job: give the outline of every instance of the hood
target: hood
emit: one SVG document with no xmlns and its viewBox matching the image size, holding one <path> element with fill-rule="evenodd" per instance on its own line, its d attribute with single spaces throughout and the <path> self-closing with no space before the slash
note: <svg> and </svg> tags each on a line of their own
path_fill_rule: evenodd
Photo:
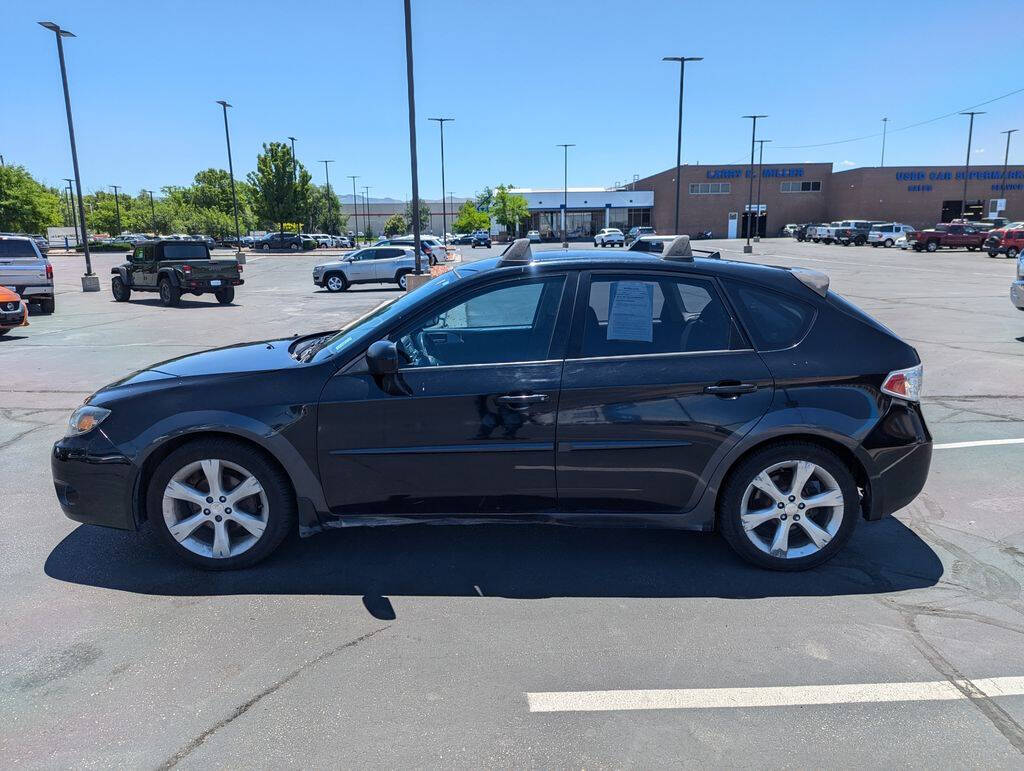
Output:
<svg viewBox="0 0 1024 771">
<path fill-rule="evenodd" d="M 21 299 L 19 295 L 6 287 L 0 286 L 0 302 L 17 301 Z"/>
<path fill-rule="evenodd" d="M 146 372 L 155 372 L 173 376 L 184 377 L 266 371 L 293 367 L 299 364 L 288 352 L 293 339 L 283 339 L 240 344 L 183 356 L 154 365 Z M 139 373 L 135 378 L 146 373 Z"/>
</svg>

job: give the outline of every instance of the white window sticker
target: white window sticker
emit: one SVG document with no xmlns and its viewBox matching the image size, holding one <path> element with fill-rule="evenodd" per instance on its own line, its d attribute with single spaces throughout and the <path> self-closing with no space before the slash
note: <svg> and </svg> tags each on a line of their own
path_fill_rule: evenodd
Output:
<svg viewBox="0 0 1024 771">
<path fill-rule="evenodd" d="M 607 340 L 653 342 L 653 283 L 634 281 L 620 281 L 613 283 L 611 287 L 610 306 L 607 330 Z"/>
</svg>

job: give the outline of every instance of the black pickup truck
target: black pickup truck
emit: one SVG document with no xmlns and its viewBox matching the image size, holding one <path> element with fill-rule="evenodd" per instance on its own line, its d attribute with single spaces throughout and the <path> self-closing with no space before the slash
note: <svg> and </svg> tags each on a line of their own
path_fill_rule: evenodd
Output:
<svg viewBox="0 0 1024 771">
<path fill-rule="evenodd" d="M 194 241 L 154 240 L 138 244 L 125 263 L 112 268 L 111 289 L 116 302 L 129 301 L 133 291 L 157 291 L 164 306 L 178 305 L 182 294 L 191 293 L 197 296 L 212 292 L 220 304 L 228 304 L 233 301 L 236 287 L 244 283 L 241 278 L 242 266 L 234 259 L 211 259 L 207 243 Z"/>
</svg>

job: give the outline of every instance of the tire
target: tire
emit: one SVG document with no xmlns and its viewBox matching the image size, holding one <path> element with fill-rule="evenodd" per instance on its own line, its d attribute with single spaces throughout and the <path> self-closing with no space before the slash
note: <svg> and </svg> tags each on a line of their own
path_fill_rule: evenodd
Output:
<svg viewBox="0 0 1024 771">
<path fill-rule="evenodd" d="M 401 271 L 397 273 L 395 281 L 402 290 L 407 290 L 407 278 L 409 274 L 409 271 Z"/>
<path fill-rule="evenodd" d="M 994 258 L 998 256 L 999 252 L 993 250 L 989 250 L 987 253 L 990 258 Z"/>
<path fill-rule="evenodd" d="M 0 328 L 0 337 L 4 336 L 10 332 L 12 328 Z"/>
<path fill-rule="evenodd" d="M 812 239 L 813 243 L 820 243 L 820 239 L 818 238 L 814 238 Z"/>
<path fill-rule="evenodd" d="M 233 302 L 235 295 L 235 291 L 234 287 L 225 287 L 216 290 L 214 294 L 219 304 L 225 305 L 230 304 Z"/>
<path fill-rule="evenodd" d="M 227 570 L 251 566 L 269 555 L 296 526 L 296 505 L 289 480 L 281 468 L 254 447 L 234 440 L 217 438 L 192 441 L 173 451 L 158 466 L 148 482 L 146 497 L 149 530 L 166 549 L 181 559 L 209 570 Z M 254 478 L 259 490 L 237 500 L 247 508 L 231 511 L 231 493 L 247 478 Z M 179 490 L 186 485 L 199 494 L 191 500 L 186 492 L 180 497 L 165 496 L 168 486 L 176 476 Z M 227 495 L 202 497 L 202 493 L 217 492 L 210 489 L 210 472 Z M 224 545 L 216 540 L 218 529 L 226 541 L 227 556 L 215 556 L 214 548 L 221 550 Z M 190 518 L 194 527 L 186 533 L 181 524 Z M 249 515 L 245 525 L 239 523 L 243 512 Z M 170 529 L 178 525 L 177 538 Z"/>
<path fill-rule="evenodd" d="M 438 264 L 437 258 L 435 256 L 431 255 L 430 256 L 428 262 L 429 266 L 434 266 Z"/>
<path fill-rule="evenodd" d="M 825 562 L 841 550 L 852 534 L 861 515 L 858 489 L 852 471 L 832 452 L 816 444 L 802 441 L 788 441 L 768 446 L 752 454 L 731 470 L 719 498 L 718 523 L 722 535 L 737 554 L 749 562 L 763 568 L 784 571 L 804 570 Z M 810 490 L 805 496 L 791 491 L 792 479 L 800 463 L 810 463 L 814 468 L 801 490 Z M 798 504 L 817 496 L 829 495 L 840 504 L 833 507 L 797 508 Z M 753 487 L 754 479 L 769 471 L 776 495 L 770 495 Z M 771 552 L 785 520 L 786 522 L 785 557 Z M 809 521 L 816 526 L 818 541 L 814 541 L 803 523 Z M 748 521 L 761 521 L 748 531 L 742 522 L 745 503 Z M 813 520 L 804 511 L 814 511 Z M 766 516 L 760 518 L 753 516 L 759 512 Z M 780 497 L 784 508 L 778 509 Z"/>
<path fill-rule="evenodd" d="M 124 282 L 120 276 L 113 276 L 111 284 L 111 288 L 114 299 L 118 302 L 126 302 L 130 300 L 131 293 L 131 289 L 124 284 Z"/>
<path fill-rule="evenodd" d="M 343 274 L 337 273 L 332 273 L 325 276 L 324 285 L 330 293 L 334 293 L 344 291 L 348 288 L 349 284 L 348 280 Z"/>
<path fill-rule="evenodd" d="M 866 238 L 863 236 L 858 236 L 854 241 L 854 245 L 857 246 L 863 246 L 866 242 Z"/>
<path fill-rule="evenodd" d="M 40 311 L 47 315 L 55 313 L 55 298 L 45 298 L 39 301 Z"/>
<path fill-rule="evenodd" d="M 600 245 L 596 239 L 594 242 L 594 247 L 596 248 L 600 246 Z"/>
<path fill-rule="evenodd" d="M 293 243 L 289 245 L 289 249 L 292 251 L 298 251 L 301 245 Z"/>
<path fill-rule="evenodd" d="M 169 279 L 163 278 L 159 280 L 158 289 L 161 302 L 165 307 L 173 307 L 178 305 L 180 301 L 180 290 L 172 285 Z"/>
<path fill-rule="evenodd" d="M 262 251 L 266 252 L 270 252 L 270 248 L 269 244 L 263 244 L 261 248 L 262 248 Z"/>
<path fill-rule="evenodd" d="M 842 246 L 847 247 L 849 247 L 850 246 L 852 242 L 848 240 L 841 242 Z"/>
<path fill-rule="evenodd" d="M 1018 254 L 1018 250 L 1014 247 L 1008 247 L 1006 253 L 1006 257 L 1010 259 L 1015 259 Z"/>
<path fill-rule="evenodd" d="M 885 248 L 892 248 L 894 245 L 894 240 L 890 238 L 886 238 L 888 239 L 885 239 L 884 244 Z"/>
<path fill-rule="evenodd" d="M 930 253 L 937 251 L 939 247 L 938 243 L 935 241 L 929 241 L 926 245 L 926 251 Z"/>
</svg>

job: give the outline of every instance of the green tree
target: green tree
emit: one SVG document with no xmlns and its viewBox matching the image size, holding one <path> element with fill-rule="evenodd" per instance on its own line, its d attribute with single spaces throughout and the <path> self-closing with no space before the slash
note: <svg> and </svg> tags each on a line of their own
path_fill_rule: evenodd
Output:
<svg viewBox="0 0 1024 771">
<path fill-rule="evenodd" d="M 139 218 L 134 209 L 137 201 L 132 196 L 119 194 L 116 201 L 113 193 L 105 191 L 96 191 L 85 196 L 83 202 L 86 209 L 86 219 L 89 231 L 93 233 L 105 233 L 109 235 L 117 235 L 124 231 L 133 231 Z"/>
<path fill-rule="evenodd" d="M 258 219 L 269 226 L 278 225 L 283 233 L 285 221 L 301 222 L 307 219 L 312 204 L 310 187 L 311 175 L 302 165 L 294 163 L 290 148 L 286 143 L 273 142 L 263 144 L 263 152 L 258 155 L 256 170 L 249 173 L 247 180 L 253 191 L 253 206 Z"/>
<path fill-rule="evenodd" d="M 506 227 L 510 235 L 514 237 L 520 223 L 529 219 L 530 215 L 527 200 L 521 195 L 510 193 L 507 185 L 499 185 L 494 192 L 493 201 L 490 208 L 490 213 L 496 222 Z"/>
<path fill-rule="evenodd" d="M 423 199 L 419 199 L 419 213 L 420 231 L 428 230 L 430 226 L 430 210 L 426 203 Z M 409 224 L 409 227 L 412 228 L 413 218 L 412 203 L 411 201 L 406 205 L 405 217 Z"/>
<path fill-rule="evenodd" d="M 1 166 L 0 171 L 0 231 L 36 233 L 45 233 L 45 229 L 50 226 L 58 226 L 62 224 L 62 207 L 60 193 L 55 189 L 47 187 L 33 178 L 23 166 Z"/>
<path fill-rule="evenodd" d="M 343 232 L 347 226 L 349 216 L 342 211 L 340 202 L 336 194 L 332 191 L 328 192 L 326 186 L 311 185 L 310 200 L 309 204 L 312 217 L 314 231 L 335 234 Z"/>
<path fill-rule="evenodd" d="M 485 212 L 489 211 L 493 200 L 493 191 L 490 186 L 485 186 L 483 190 L 476 195 L 475 201 L 476 207 L 480 212 Z"/>
<path fill-rule="evenodd" d="M 402 235 L 408 232 L 409 226 L 407 219 L 403 215 L 396 213 L 387 219 L 383 226 L 383 235 L 390 236 Z"/>
<path fill-rule="evenodd" d="M 490 226 L 490 218 L 488 214 L 478 210 L 476 204 L 471 201 L 466 201 L 460 208 L 457 216 L 453 224 L 453 231 L 456 233 L 471 233 L 478 230 L 487 230 Z"/>
</svg>

